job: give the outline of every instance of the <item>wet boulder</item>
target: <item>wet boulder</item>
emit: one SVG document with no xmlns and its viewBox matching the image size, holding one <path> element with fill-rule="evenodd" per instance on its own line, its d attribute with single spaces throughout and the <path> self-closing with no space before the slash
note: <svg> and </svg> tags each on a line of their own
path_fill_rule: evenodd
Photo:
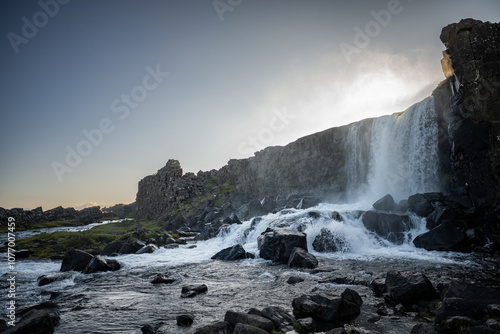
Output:
<svg viewBox="0 0 500 334">
<path fill-rule="evenodd" d="M 120 249 L 123 247 L 123 242 L 121 241 L 116 240 L 106 245 L 102 251 L 101 250 L 100 255 L 106 256 L 110 256 L 114 255 L 119 254 Z"/>
<path fill-rule="evenodd" d="M 175 282 L 175 278 L 170 277 L 170 276 L 163 274 L 157 274 L 150 283 L 155 284 L 170 284 L 174 282 Z"/>
<path fill-rule="evenodd" d="M 348 250 L 348 245 L 346 240 L 341 236 L 335 235 L 333 232 L 326 228 L 322 228 L 319 233 L 315 238 L 312 245 L 314 250 L 318 252 L 342 252 Z"/>
<path fill-rule="evenodd" d="M 453 210 L 445 206 L 438 205 L 431 214 L 426 217 L 426 225 L 427 229 L 431 230 L 441 224 L 448 222 L 456 222 L 458 214 Z"/>
<path fill-rule="evenodd" d="M 154 326 L 150 324 L 146 324 L 141 328 L 141 332 L 144 334 L 158 334 L 158 331 L 159 327 Z"/>
<path fill-rule="evenodd" d="M 312 269 L 318 267 L 318 261 L 316 257 L 305 250 L 299 247 L 295 247 L 292 251 L 289 258 L 288 262 L 288 266 L 291 267 L 307 268 Z"/>
<path fill-rule="evenodd" d="M 383 197 L 375 202 L 372 206 L 377 210 L 384 211 L 392 211 L 394 210 L 396 206 L 395 202 L 393 198 L 390 194 L 388 194 Z"/>
<path fill-rule="evenodd" d="M 307 243 L 306 234 L 301 232 L 279 228 L 268 228 L 259 238 L 259 246 L 261 258 L 281 263 L 287 263 L 294 248 L 297 247 L 307 250 Z"/>
<path fill-rule="evenodd" d="M 149 244 L 144 246 L 135 253 L 138 254 L 152 253 L 157 250 L 160 249 L 154 244 Z"/>
<path fill-rule="evenodd" d="M 37 278 L 37 282 L 38 286 L 44 286 L 52 283 L 57 281 L 61 281 L 65 279 L 67 279 L 71 276 L 67 273 L 63 274 L 59 274 L 47 275 L 43 275 Z"/>
<path fill-rule="evenodd" d="M 494 315 L 494 309 L 497 308 L 500 303 L 500 292 L 497 290 L 473 284 L 453 281 L 450 284 L 444 296 L 442 305 L 438 310 L 436 316 L 436 323 L 440 324 L 444 320 L 454 317 L 460 316 L 469 317 L 475 320 L 481 320 L 485 316 L 490 314 Z M 500 315 L 498 311 L 496 316 Z"/>
<path fill-rule="evenodd" d="M 194 315 L 190 314 L 184 314 L 176 317 L 176 321 L 178 326 L 184 327 L 188 327 L 192 325 L 194 321 Z"/>
<path fill-rule="evenodd" d="M 205 326 L 198 329 L 193 333 L 196 334 L 231 334 L 233 333 L 233 329 L 229 323 L 225 321 L 220 321 Z"/>
<path fill-rule="evenodd" d="M 215 260 L 230 261 L 234 261 L 249 258 L 254 258 L 253 254 L 247 253 L 241 244 L 238 244 L 231 247 L 222 250 L 217 253 L 213 256 L 210 258 Z"/>
<path fill-rule="evenodd" d="M 122 246 L 118 252 L 120 254 L 134 254 L 138 251 L 143 247 L 145 246 L 145 243 L 133 237 L 130 237 Z"/>
<path fill-rule="evenodd" d="M 32 309 L 24 314 L 21 318 L 15 325 L 10 327 L 2 333 L 7 334 L 15 334 L 38 333 L 54 333 L 56 327 L 60 320 L 58 312 L 52 312 L 46 309 Z"/>
<path fill-rule="evenodd" d="M 239 323 L 235 326 L 233 333 L 234 334 L 268 334 L 269 332 L 267 331 L 254 326 L 255 325 L 251 325 Z"/>
<path fill-rule="evenodd" d="M 259 328 L 269 332 L 273 329 L 274 325 L 272 321 L 259 315 L 243 313 L 231 311 L 227 311 L 224 318 L 224 321 L 230 324 L 234 327 L 239 323 L 248 325 L 252 325 Z"/>
<path fill-rule="evenodd" d="M 416 272 L 407 272 L 389 271 L 386 276 L 385 285 L 390 298 L 393 302 L 395 304 L 401 303 L 405 308 L 410 309 L 412 305 L 417 304 L 421 301 L 429 301 L 438 298 L 438 294 L 434 287 L 427 277 L 424 274 Z"/>
<path fill-rule="evenodd" d="M 115 271 L 119 270 L 121 268 L 121 264 L 116 260 L 103 257 L 103 256 L 98 255 L 94 257 L 93 258 L 83 270 L 82 272 L 85 274 L 95 273 L 96 272 Z"/>
<path fill-rule="evenodd" d="M 395 244 L 402 244 L 405 239 L 405 232 L 408 232 L 412 227 L 412 223 L 409 216 L 375 211 L 366 211 L 362 217 L 362 221 L 365 227 L 370 231 L 371 231 Z"/>
<path fill-rule="evenodd" d="M 261 313 L 262 316 L 272 321 L 277 331 L 287 332 L 289 330 L 293 329 L 293 323 L 297 320 L 292 316 L 287 311 L 280 307 L 273 306 L 271 307 L 267 307 L 262 310 Z"/>
<path fill-rule="evenodd" d="M 360 314 L 360 308 L 363 302 L 361 298 L 357 292 L 348 288 L 343 291 L 340 297 L 334 296 L 324 293 L 320 293 L 309 295 L 303 295 L 300 297 L 293 299 L 292 305 L 294 309 L 294 314 L 299 318 L 304 318 L 311 317 L 315 320 L 336 323 L 346 321 Z"/>
<path fill-rule="evenodd" d="M 441 251 L 463 251 L 467 250 L 466 240 L 466 236 L 464 232 L 452 222 L 446 222 L 427 232 L 416 237 L 413 242 L 416 247 L 425 249 L 430 251 L 434 250 Z"/>
<path fill-rule="evenodd" d="M 200 294 L 204 293 L 208 291 L 208 289 L 207 285 L 203 284 L 195 286 L 186 286 L 182 287 L 181 294 L 181 298 L 192 298 Z"/>
<path fill-rule="evenodd" d="M 434 211 L 434 208 L 431 202 L 428 198 L 427 194 L 423 194 L 419 193 L 413 195 L 408 198 L 408 206 L 411 211 L 422 217 L 426 217 Z"/>
<path fill-rule="evenodd" d="M 80 250 L 74 249 L 70 249 L 72 250 L 67 251 L 62 261 L 60 270 L 61 272 L 72 271 L 80 271 L 84 270 L 89 263 L 94 257 L 90 254 Z"/>
</svg>

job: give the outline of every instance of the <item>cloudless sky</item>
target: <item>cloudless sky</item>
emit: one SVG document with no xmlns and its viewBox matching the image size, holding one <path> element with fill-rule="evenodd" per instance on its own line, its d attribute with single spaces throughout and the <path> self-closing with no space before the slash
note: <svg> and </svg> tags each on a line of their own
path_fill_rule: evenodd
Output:
<svg viewBox="0 0 500 334">
<path fill-rule="evenodd" d="M 500 17 L 500 0 L 379 1 L 273 0 L 264 1 L 236 0 L 137 1 L 127 0 L 51 0 L 31 1 L 5 0 L 0 3 L 0 158 L 0 206 L 49 209 L 58 206 L 108 205 L 134 202 L 139 180 L 164 166 L 168 159 L 179 159 L 185 173 L 221 168 L 231 158 L 244 158 L 267 146 L 284 145 L 305 135 L 366 118 L 402 111 L 429 95 L 443 78 L 440 63 L 444 47 L 438 38 L 444 26 L 468 17 L 494 22 Z M 360 38 L 358 32 L 367 30 L 368 40 Z M 373 13 L 391 13 L 380 16 L 378 24 Z M 93 134 L 93 144 L 84 134 Z M 398 10 L 389 11 L 391 4 Z"/>
</svg>

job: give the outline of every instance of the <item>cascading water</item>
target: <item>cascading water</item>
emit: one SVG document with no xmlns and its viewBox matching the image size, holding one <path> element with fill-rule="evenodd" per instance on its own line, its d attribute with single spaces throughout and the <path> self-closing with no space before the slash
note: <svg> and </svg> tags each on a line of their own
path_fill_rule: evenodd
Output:
<svg viewBox="0 0 500 334">
<path fill-rule="evenodd" d="M 404 199 L 413 194 L 420 192 L 430 192 L 439 190 L 439 184 L 437 175 L 438 167 L 437 153 L 438 149 L 438 130 L 437 117 L 433 96 L 428 98 L 414 105 L 403 113 L 380 117 L 373 120 L 370 127 L 362 127 L 367 120 L 352 124 L 349 129 L 346 142 L 347 162 L 347 197 L 350 202 L 362 200 L 372 202 L 389 193 L 397 200 Z"/>
<path fill-rule="evenodd" d="M 402 199 L 419 192 L 439 191 L 439 186 L 437 174 L 438 168 L 437 152 L 438 138 L 438 132 L 437 115 L 435 109 L 433 97 L 428 98 L 414 105 L 402 114 L 382 117 L 374 120 L 372 133 L 371 148 L 371 154 L 368 179 L 369 188 L 375 199 L 390 193 L 397 199 Z"/>
</svg>

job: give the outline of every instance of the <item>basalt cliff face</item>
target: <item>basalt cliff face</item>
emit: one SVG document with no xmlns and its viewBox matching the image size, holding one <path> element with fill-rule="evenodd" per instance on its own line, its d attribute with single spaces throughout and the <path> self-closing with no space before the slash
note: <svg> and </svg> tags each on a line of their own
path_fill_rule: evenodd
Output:
<svg viewBox="0 0 500 334">
<path fill-rule="evenodd" d="M 219 170 L 183 174 L 179 161 L 171 160 L 154 175 L 148 176 L 140 181 L 136 200 L 137 206 L 136 218 L 143 219 L 190 215 L 196 207 L 232 205 L 233 209 L 252 201 L 266 199 L 286 204 L 291 195 L 296 198 L 347 201 L 366 194 L 381 196 L 389 192 L 401 199 L 415 193 L 438 191 L 461 197 L 475 207 L 489 210 L 499 206 L 500 154 L 500 83 L 499 25 L 467 19 L 443 28 L 441 39 L 446 47 L 442 64 L 446 79 L 437 87 L 432 96 L 400 113 L 375 119 L 369 119 L 306 136 L 283 147 L 269 147 L 246 159 L 231 160 Z"/>
</svg>

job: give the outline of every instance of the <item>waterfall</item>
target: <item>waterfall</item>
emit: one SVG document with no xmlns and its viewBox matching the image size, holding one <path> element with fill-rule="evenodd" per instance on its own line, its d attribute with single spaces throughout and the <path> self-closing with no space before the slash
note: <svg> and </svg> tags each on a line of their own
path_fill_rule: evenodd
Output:
<svg viewBox="0 0 500 334">
<path fill-rule="evenodd" d="M 348 132 L 346 144 L 347 158 L 347 190 L 349 199 L 362 199 L 373 201 L 389 193 L 397 200 L 405 199 L 410 195 L 420 192 L 439 191 L 438 168 L 438 131 L 437 116 L 433 97 L 429 97 L 414 105 L 402 113 L 381 117 L 373 120 L 371 128 L 367 129 L 370 139 L 367 144 L 360 133 L 361 122 L 352 124 Z"/>
</svg>

